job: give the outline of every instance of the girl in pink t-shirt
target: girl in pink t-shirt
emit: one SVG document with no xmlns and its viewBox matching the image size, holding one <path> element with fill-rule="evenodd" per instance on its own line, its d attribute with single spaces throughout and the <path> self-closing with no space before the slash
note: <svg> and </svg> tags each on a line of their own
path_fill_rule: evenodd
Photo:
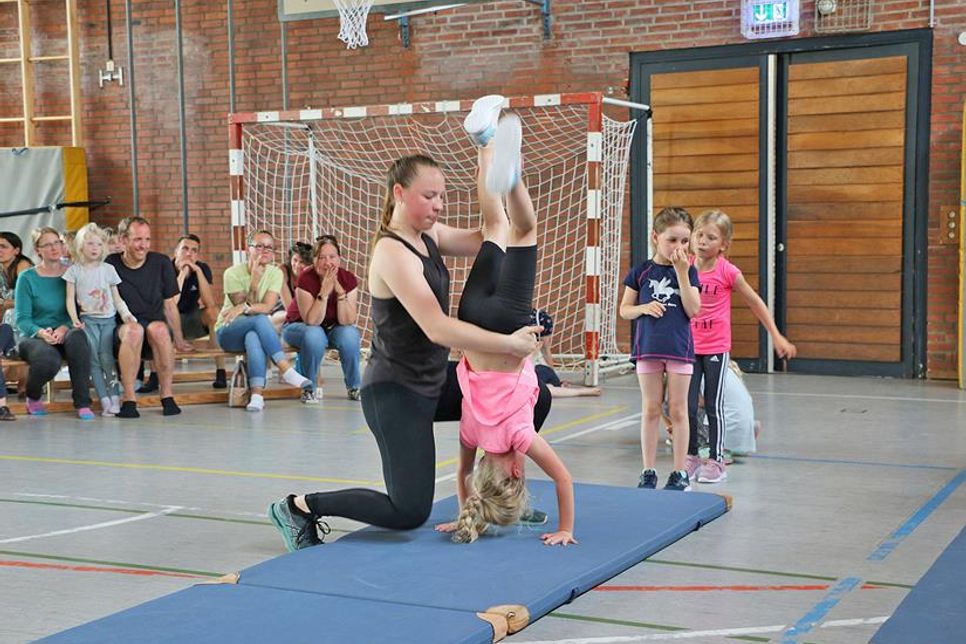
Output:
<svg viewBox="0 0 966 644">
<path fill-rule="evenodd" d="M 725 257 L 733 235 L 733 225 L 728 215 L 718 209 L 703 212 L 695 221 L 692 248 L 700 282 L 701 311 L 691 321 L 694 342 L 695 360 L 689 391 L 688 402 L 690 437 L 686 468 L 692 480 L 696 476 L 700 483 L 717 483 L 727 478 L 723 457 L 725 434 L 723 404 L 724 373 L 729 363 L 732 339 L 731 328 L 731 295 L 734 290 L 738 292 L 772 337 L 776 353 L 781 357 L 794 358 L 797 350 L 779 331 L 766 305 L 744 278 L 740 270 Z M 703 393 L 708 420 L 710 449 L 709 458 L 703 461 L 699 457 L 697 409 L 703 379 L 704 385 Z"/>
</svg>

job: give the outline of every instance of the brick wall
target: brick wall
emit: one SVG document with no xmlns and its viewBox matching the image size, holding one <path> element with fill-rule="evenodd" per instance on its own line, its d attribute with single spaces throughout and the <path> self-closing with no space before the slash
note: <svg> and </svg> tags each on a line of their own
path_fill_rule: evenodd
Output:
<svg viewBox="0 0 966 644">
<path fill-rule="evenodd" d="M 287 24 L 288 104 L 293 108 L 474 97 L 483 93 L 528 94 L 601 89 L 624 86 L 630 52 L 740 43 L 737 0 L 558 0 L 553 3 L 553 38 L 544 41 L 538 7 L 518 0 L 500 0 L 412 18 L 412 47 L 401 48 L 398 26 L 375 17 L 368 22 L 370 47 L 348 52 L 337 38 L 336 18 Z M 229 110 L 226 3 L 185 0 L 182 4 L 189 185 L 187 198 L 191 229 L 206 239 L 206 254 L 218 270 L 227 265 L 229 256 L 225 113 Z M 966 48 L 956 43 L 958 32 L 966 30 L 966 4 L 959 0 L 937 0 L 933 71 L 929 225 L 928 376 L 935 378 L 954 378 L 956 359 L 956 247 L 939 244 L 940 204 L 958 204 L 961 107 L 966 96 Z M 175 45 L 175 15 L 171 0 L 137 0 L 133 5 L 137 101 L 137 145 L 141 213 L 155 221 L 155 248 L 167 251 L 183 227 Z M 131 154 L 128 90 L 113 84 L 99 90 L 95 74 L 103 67 L 107 50 L 103 1 L 79 0 L 84 126 L 92 197 L 112 196 L 113 205 L 94 214 L 97 220 L 110 225 L 131 212 Z M 234 1 L 236 88 L 236 111 L 282 107 L 280 27 L 274 1 Z M 873 24 L 875 31 L 928 27 L 927 0 L 877 0 Z M 19 113 L 19 69 L 11 65 L 0 66 L 0 116 Z M 123 1 L 112 0 L 115 59 L 128 73 Z M 0 54 L 16 49 L 15 4 L 0 5 Z M 802 37 L 812 36 L 813 2 L 802 0 Z M 51 44 L 63 36 L 52 18 L 36 20 Z M 18 129 L 0 124 L 0 145 L 20 145 Z M 57 2 L 38 3 L 33 11 L 61 11 Z M 55 144 L 53 127 L 44 142 Z M 45 100 L 54 98 L 45 82 Z"/>
</svg>

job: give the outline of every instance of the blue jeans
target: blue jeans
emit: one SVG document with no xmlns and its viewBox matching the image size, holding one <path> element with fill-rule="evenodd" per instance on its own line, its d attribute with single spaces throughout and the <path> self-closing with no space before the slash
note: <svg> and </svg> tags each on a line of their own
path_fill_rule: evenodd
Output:
<svg viewBox="0 0 966 644">
<path fill-rule="evenodd" d="M 97 394 L 100 399 L 120 394 L 115 366 L 115 359 L 113 351 L 114 341 L 115 317 L 99 318 L 87 316 L 81 316 L 84 326 L 84 331 L 90 348 L 91 362 L 91 377 Z"/>
<path fill-rule="evenodd" d="M 346 389 L 356 389 L 360 387 L 360 353 L 361 335 L 356 325 L 337 325 L 327 330 L 320 326 L 309 326 L 302 322 L 292 322 L 283 327 L 282 336 L 287 344 L 299 350 L 299 372 L 314 383 L 325 352 L 329 348 L 335 348 L 339 353 Z"/>
<path fill-rule="evenodd" d="M 238 316 L 228 325 L 217 330 L 216 339 L 223 350 L 234 352 L 245 351 L 248 365 L 249 386 L 263 388 L 266 382 L 267 356 L 277 363 L 285 358 L 279 337 L 269 319 L 265 314 L 248 316 Z"/>
</svg>

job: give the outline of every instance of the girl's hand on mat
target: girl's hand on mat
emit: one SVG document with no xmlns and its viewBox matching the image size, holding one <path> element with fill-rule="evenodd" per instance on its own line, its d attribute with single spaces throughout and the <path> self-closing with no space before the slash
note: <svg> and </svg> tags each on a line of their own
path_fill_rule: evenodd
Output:
<svg viewBox="0 0 966 644">
<path fill-rule="evenodd" d="M 450 533 L 454 532 L 457 528 L 457 522 L 446 522 L 448 523 L 437 524 L 435 527 L 435 531 L 439 532 Z"/>
<path fill-rule="evenodd" d="M 642 314 L 651 316 L 657 318 L 661 318 L 663 315 L 666 309 L 665 305 L 657 301 L 652 301 L 642 306 Z"/>
<path fill-rule="evenodd" d="M 545 545 L 560 545 L 577 544 L 577 541 L 569 531 L 560 530 L 553 533 L 546 533 L 540 536 Z"/>
</svg>

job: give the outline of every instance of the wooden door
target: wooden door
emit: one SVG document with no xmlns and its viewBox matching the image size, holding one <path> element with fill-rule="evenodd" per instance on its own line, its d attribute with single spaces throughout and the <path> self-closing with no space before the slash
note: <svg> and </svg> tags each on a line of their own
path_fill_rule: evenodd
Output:
<svg viewBox="0 0 966 644">
<path fill-rule="evenodd" d="M 908 175 L 907 160 L 908 58 L 904 55 L 870 57 L 865 53 L 837 60 L 824 60 L 806 56 L 791 57 L 787 69 L 785 233 L 785 323 L 787 335 L 798 347 L 799 366 L 815 366 L 813 361 L 900 364 L 903 354 L 904 233 Z"/>
<path fill-rule="evenodd" d="M 732 218 L 736 233 L 728 256 L 740 268 L 751 285 L 759 289 L 759 232 L 761 133 L 760 63 L 757 59 L 749 62 L 733 61 L 733 67 L 708 69 L 705 60 L 698 64 L 703 68 L 662 71 L 655 69 L 649 76 L 649 102 L 653 109 L 654 153 L 654 213 L 667 206 L 684 206 L 695 218 L 706 209 L 721 209 Z M 759 361 L 760 348 L 757 321 L 744 303 L 736 300 L 733 304 L 733 357 Z"/>
</svg>

